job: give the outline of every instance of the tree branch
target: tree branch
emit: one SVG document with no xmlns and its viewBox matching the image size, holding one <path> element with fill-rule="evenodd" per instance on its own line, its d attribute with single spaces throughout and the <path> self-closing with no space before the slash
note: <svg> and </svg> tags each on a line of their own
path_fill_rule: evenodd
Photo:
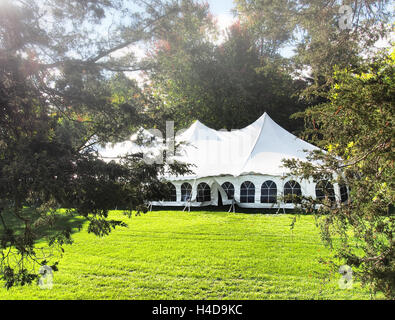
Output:
<svg viewBox="0 0 395 320">
<path fill-rule="evenodd" d="M 369 151 L 359 158 L 352 162 L 344 165 L 338 166 L 339 169 L 351 166 L 353 166 L 359 162 L 364 160 L 365 159 L 371 154 L 381 148 L 385 146 L 387 142 L 385 142 L 378 145 Z"/>
</svg>

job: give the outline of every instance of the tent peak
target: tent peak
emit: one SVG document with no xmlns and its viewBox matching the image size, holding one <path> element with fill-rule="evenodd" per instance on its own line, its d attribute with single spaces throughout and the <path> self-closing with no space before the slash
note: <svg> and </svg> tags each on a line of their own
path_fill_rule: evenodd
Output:
<svg viewBox="0 0 395 320">
<path fill-rule="evenodd" d="M 219 131 L 209 127 L 200 121 L 201 120 L 195 119 L 191 126 L 196 127 L 197 127 L 210 129 L 215 131 Z M 268 118 L 273 121 L 272 119 L 266 111 L 263 114 L 252 123 L 251 123 L 244 128 L 246 128 L 255 123 L 257 123 L 265 119 L 266 118 Z M 240 128 L 239 130 L 241 130 Z"/>
<path fill-rule="evenodd" d="M 200 121 L 199 120 L 195 120 L 193 124 L 191 125 L 199 128 L 210 128 L 208 127 Z"/>
</svg>

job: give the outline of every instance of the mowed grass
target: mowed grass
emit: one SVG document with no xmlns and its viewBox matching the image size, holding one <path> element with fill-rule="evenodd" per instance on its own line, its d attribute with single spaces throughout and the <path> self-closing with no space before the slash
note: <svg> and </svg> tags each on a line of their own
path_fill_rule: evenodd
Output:
<svg viewBox="0 0 395 320">
<path fill-rule="evenodd" d="M 128 224 L 128 228 L 117 228 L 108 236 L 100 238 L 86 232 L 86 225 L 79 231 L 73 234 L 74 243 L 65 247 L 65 253 L 59 264 L 59 271 L 54 273 L 54 284 L 52 290 L 42 290 L 37 284 L 9 289 L 0 288 L 0 299 L 370 299 L 368 291 L 355 283 L 352 289 L 346 290 L 338 288 L 339 273 L 332 274 L 329 282 L 323 281 L 329 277 L 329 267 L 318 262 L 321 257 L 328 257 L 329 251 L 322 244 L 312 216 L 301 216 L 292 231 L 290 227 L 293 216 L 282 214 L 278 215 L 213 212 L 197 212 L 156 211 L 128 219 L 121 211 L 112 211 L 109 217 L 123 220 Z"/>
</svg>

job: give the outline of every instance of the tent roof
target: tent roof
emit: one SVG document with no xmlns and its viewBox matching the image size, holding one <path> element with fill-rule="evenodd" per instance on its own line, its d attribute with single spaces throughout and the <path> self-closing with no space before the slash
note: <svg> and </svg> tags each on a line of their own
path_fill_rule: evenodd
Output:
<svg viewBox="0 0 395 320">
<path fill-rule="evenodd" d="M 135 133 L 130 136 L 129 139 L 122 142 L 114 143 L 106 143 L 103 147 L 99 144 L 93 145 L 93 150 L 98 153 L 101 159 L 107 162 L 114 161 L 119 162 L 119 160 L 127 154 L 142 153 L 153 150 L 153 145 L 156 146 L 156 151 L 159 152 L 159 147 L 157 147 L 160 143 L 156 141 L 153 143 L 151 142 L 150 148 L 147 147 L 136 142 L 141 138 L 145 141 L 150 139 L 149 138 L 154 136 L 147 130 L 142 128 Z"/>
<path fill-rule="evenodd" d="M 287 171 L 282 166 L 282 158 L 306 160 L 307 153 L 303 150 L 311 151 L 318 148 L 298 138 L 281 127 L 272 120 L 266 112 L 260 118 L 248 126 L 242 129 L 229 131 L 215 130 L 206 126 L 199 121 L 195 121 L 186 131 L 176 137 L 177 142 L 185 141 L 187 144 L 181 148 L 175 159 L 193 165 L 190 169 L 195 173 L 188 176 L 176 177 L 169 177 L 170 180 L 180 180 L 223 175 L 230 175 L 237 176 L 249 174 L 257 174 L 281 176 Z"/>
<path fill-rule="evenodd" d="M 245 128 L 231 131 L 221 130 L 215 130 L 206 126 L 197 120 L 187 129 L 175 137 L 176 143 L 181 143 L 181 147 L 176 151 L 175 160 L 190 164 L 193 174 L 181 176 L 166 176 L 170 180 L 187 180 L 225 175 L 237 176 L 251 174 L 281 176 L 288 171 L 282 165 L 282 159 L 295 159 L 306 160 L 307 153 L 303 150 L 311 151 L 318 148 L 298 138 L 281 127 L 272 120 L 266 112 L 261 117 Z M 137 134 L 133 134 L 128 141 L 113 144 L 109 143 L 104 147 L 96 146 L 96 150 L 105 161 L 119 160 L 123 155 L 155 149 L 155 153 L 161 152 L 164 148 L 160 141 L 156 141 L 150 148 L 142 147 L 136 144 Z M 152 136 L 149 131 L 142 129 L 141 133 L 147 137 Z"/>
</svg>

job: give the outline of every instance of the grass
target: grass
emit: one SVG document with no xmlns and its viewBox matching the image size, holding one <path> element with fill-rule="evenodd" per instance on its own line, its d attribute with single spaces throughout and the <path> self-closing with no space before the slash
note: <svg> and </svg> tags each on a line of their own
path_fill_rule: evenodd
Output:
<svg viewBox="0 0 395 320">
<path fill-rule="evenodd" d="M 123 215 L 121 211 L 112 211 L 109 217 L 124 220 L 129 226 L 125 228 L 117 228 L 108 236 L 100 238 L 86 232 L 86 225 L 73 235 L 74 244 L 65 247 L 66 252 L 59 264 L 59 271 L 54 273 L 54 285 L 52 290 L 44 290 L 35 285 L 6 289 L 0 287 L 0 299 L 370 299 L 368 291 L 355 284 L 351 290 L 341 290 L 337 283 L 341 274 L 333 274 L 329 282 L 323 282 L 328 276 L 328 266 L 318 263 L 319 257 L 328 257 L 329 251 L 322 245 L 312 216 L 301 216 L 293 231 L 289 228 L 293 215 L 269 215 L 195 211 L 190 213 L 173 211 L 156 211 L 129 219 Z"/>
</svg>

